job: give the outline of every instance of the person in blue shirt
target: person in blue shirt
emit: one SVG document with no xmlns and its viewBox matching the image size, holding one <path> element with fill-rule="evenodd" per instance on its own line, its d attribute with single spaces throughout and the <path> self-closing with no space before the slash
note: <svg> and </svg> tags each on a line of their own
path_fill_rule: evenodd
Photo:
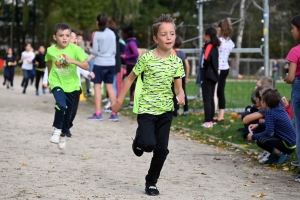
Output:
<svg viewBox="0 0 300 200">
<path fill-rule="evenodd" d="M 265 131 L 255 134 L 249 133 L 247 137 L 249 141 L 256 141 L 258 146 L 263 149 L 269 152 L 271 154 L 263 164 L 283 164 L 295 150 L 296 146 L 296 131 L 289 117 L 281 103 L 281 96 L 277 90 L 269 88 L 265 88 L 262 92 L 262 107 L 266 109 L 265 118 L 265 122 L 257 124 L 252 124 L 249 126 L 250 132 L 261 125 L 266 127 Z"/>
</svg>

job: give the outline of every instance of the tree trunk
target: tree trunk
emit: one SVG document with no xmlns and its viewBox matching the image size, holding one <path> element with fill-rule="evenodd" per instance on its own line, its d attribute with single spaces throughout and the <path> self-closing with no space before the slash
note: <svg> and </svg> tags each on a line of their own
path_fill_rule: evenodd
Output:
<svg viewBox="0 0 300 200">
<path fill-rule="evenodd" d="M 241 20 L 239 24 L 237 40 L 236 41 L 236 48 L 241 48 L 242 46 L 243 33 L 245 24 L 246 9 L 245 6 L 246 0 L 241 0 L 240 7 L 240 16 Z M 240 60 L 240 53 L 236 53 L 236 56 L 235 69 L 237 73 L 238 74 L 239 74 Z"/>
</svg>

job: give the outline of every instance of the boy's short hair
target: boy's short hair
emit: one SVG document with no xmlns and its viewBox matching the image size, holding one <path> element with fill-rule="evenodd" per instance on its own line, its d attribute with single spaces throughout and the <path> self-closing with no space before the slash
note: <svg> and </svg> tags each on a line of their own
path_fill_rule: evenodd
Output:
<svg viewBox="0 0 300 200">
<path fill-rule="evenodd" d="M 183 41 L 181 37 L 177 35 L 176 36 L 175 43 L 174 44 L 174 48 L 180 48 L 182 45 Z"/>
<path fill-rule="evenodd" d="M 54 35 L 56 35 L 56 33 L 60 30 L 68 30 L 66 29 L 70 30 L 71 33 L 71 29 L 70 25 L 69 25 L 65 23 L 58 23 L 54 29 Z"/>
<path fill-rule="evenodd" d="M 274 108 L 278 106 L 281 100 L 281 96 L 277 89 L 267 88 L 269 89 L 265 89 L 262 94 L 262 99 L 269 108 Z"/>
<path fill-rule="evenodd" d="M 273 83 L 273 79 L 272 78 L 263 76 L 263 78 L 262 76 L 259 80 L 261 84 L 261 86 L 266 86 L 270 88 L 273 88 L 274 87 Z"/>
<path fill-rule="evenodd" d="M 162 23 L 172 23 L 174 26 L 175 27 L 174 19 L 172 18 L 170 14 L 162 14 L 159 18 L 155 20 L 152 26 L 153 34 L 155 36 L 157 36 L 158 31 L 159 27 Z"/>
</svg>

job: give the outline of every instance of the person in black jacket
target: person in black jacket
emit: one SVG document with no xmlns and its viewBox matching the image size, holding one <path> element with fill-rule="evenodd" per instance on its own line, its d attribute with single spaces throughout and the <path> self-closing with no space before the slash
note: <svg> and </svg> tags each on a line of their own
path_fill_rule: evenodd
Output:
<svg viewBox="0 0 300 200">
<path fill-rule="evenodd" d="M 39 48 L 38 53 L 35 58 L 34 62 L 36 66 L 36 72 L 35 77 L 36 75 L 35 83 L 36 91 L 36 95 L 39 95 L 39 83 L 42 78 L 43 78 L 46 65 L 44 59 L 45 61 L 45 48 L 42 44 Z M 46 92 L 45 88 L 42 85 L 42 91 L 44 95 Z"/>
<path fill-rule="evenodd" d="M 220 45 L 220 41 L 217 36 L 217 32 L 215 28 L 210 27 L 205 30 L 204 39 L 205 43 L 202 54 L 201 59 L 202 64 L 201 73 L 201 83 L 203 99 L 204 106 L 205 122 L 201 125 L 206 128 L 209 128 L 213 126 L 213 119 L 215 112 L 214 98 L 214 94 L 215 86 L 218 81 L 218 56 L 219 58 L 218 48 Z"/>
</svg>

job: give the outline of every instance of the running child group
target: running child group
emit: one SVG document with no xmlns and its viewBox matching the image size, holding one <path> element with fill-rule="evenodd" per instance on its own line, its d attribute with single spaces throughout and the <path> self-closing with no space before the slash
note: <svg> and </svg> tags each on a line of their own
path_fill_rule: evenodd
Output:
<svg viewBox="0 0 300 200">
<path fill-rule="evenodd" d="M 173 117 L 177 117 L 179 106 L 184 106 L 183 116 L 188 116 L 188 101 L 185 92 L 185 87 L 188 82 L 189 66 L 186 55 L 180 48 L 183 43 L 181 37 L 176 35 L 176 28 L 174 20 L 169 14 L 163 14 L 152 23 L 153 39 L 157 47 L 139 56 L 138 49 L 139 43 L 135 37 L 133 27 L 129 26 L 122 30 L 122 37 L 119 36 L 115 23 L 104 14 L 100 14 L 96 17 L 98 29 L 92 34 L 89 41 L 84 41 L 81 34 L 77 34 L 68 24 L 58 23 L 54 29 L 53 34 L 54 43 L 46 49 L 42 44 L 35 53 L 30 43 L 26 43 L 24 52 L 22 52 L 21 58 L 18 62 L 11 48 L 7 49 L 4 66 L 4 86 L 13 89 L 14 70 L 18 63 L 22 64 L 23 76 L 22 86 L 24 95 L 30 82 L 32 85 L 35 77 L 36 96 L 40 94 L 40 80 L 43 82 L 41 90 L 45 95 L 48 86 L 56 102 L 53 125 L 54 129 L 50 138 L 50 142 L 56 144 L 60 150 L 66 148 L 66 138 L 72 138 L 71 128 L 76 114 L 81 93 L 91 94 L 90 80 L 93 84 L 95 105 L 95 112 L 86 120 L 102 121 L 102 85 L 104 82 L 109 102 L 105 107 L 111 114 L 108 121 L 119 121 L 118 113 L 121 108 L 128 90 L 130 98 L 129 104 L 122 108 L 133 108 L 133 112 L 137 114 L 137 120 L 138 126 L 132 144 L 133 153 L 140 158 L 146 151 L 153 154 L 149 169 L 145 177 L 145 193 L 152 196 L 159 195 L 159 191 L 156 186 L 165 161 L 169 152 L 168 147 L 170 129 Z M 259 79 L 251 97 L 253 105 L 247 108 L 242 118 L 245 126 L 240 129 L 245 139 L 256 142 L 259 147 L 266 151 L 258 158 L 260 163 L 269 164 L 283 164 L 296 149 L 298 159 L 291 164 L 299 167 L 300 153 L 300 115 L 298 109 L 300 98 L 300 44 L 291 49 L 286 58 L 289 63 L 289 70 L 284 82 L 292 84 L 291 99 L 289 103 L 273 86 L 272 78 L 264 77 Z M 212 129 L 215 124 L 224 121 L 226 103 L 224 91 L 229 69 L 228 58 L 235 45 L 231 39 L 233 31 L 229 18 L 220 21 L 217 28 L 209 26 L 204 32 L 204 43 L 200 57 L 197 79 L 197 84 L 201 87 L 204 106 L 204 119 L 202 127 Z M 292 18 L 292 35 L 296 41 L 300 42 L 300 14 Z M 81 75 L 86 78 L 86 92 L 81 89 Z M 123 66 L 126 66 L 126 79 L 122 81 Z M 214 119 L 216 106 L 218 106 L 218 117 Z M 294 180 L 300 183 L 300 174 Z"/>
</svg>

